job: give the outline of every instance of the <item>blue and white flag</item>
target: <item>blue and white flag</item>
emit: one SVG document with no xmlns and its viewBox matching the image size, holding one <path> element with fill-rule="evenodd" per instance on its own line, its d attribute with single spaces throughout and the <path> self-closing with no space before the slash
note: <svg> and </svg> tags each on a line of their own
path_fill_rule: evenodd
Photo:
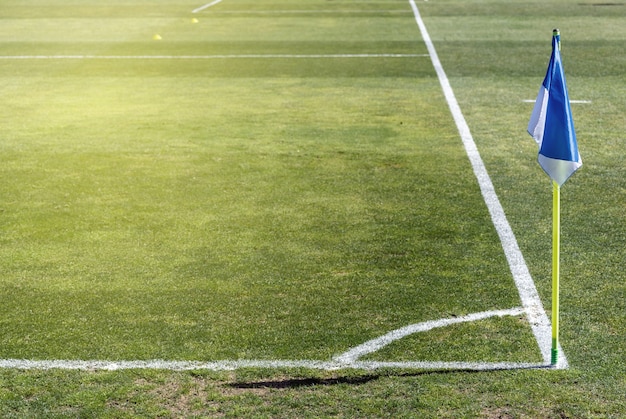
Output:
<svg viewBox="0 0 626 419">
<path fill-rule="evenodd" d="M 538 162 L 545 172 L 560 186 L 583 164 L 578 149 L 567 88 L 560 55 L 560 32 L 556 28 L 553 33 L 552 46 L 552 53 L 546 75 L 538 94 L 528 127 L 529 134 L 535 139 L 539 146 Z"/>
</svg>

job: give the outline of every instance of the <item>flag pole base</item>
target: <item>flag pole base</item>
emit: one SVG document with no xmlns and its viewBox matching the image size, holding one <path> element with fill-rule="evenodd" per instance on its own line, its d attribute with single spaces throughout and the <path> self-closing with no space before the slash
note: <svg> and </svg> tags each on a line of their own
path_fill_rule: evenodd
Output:
<svg viewBox="0 0 626 419">
<path fill-rule="evenodd" d="M 558 349 L 552 349 L 551 352 L 551 364 L 552 366 L 556 366 L 558 363 Z"/>
</svg>

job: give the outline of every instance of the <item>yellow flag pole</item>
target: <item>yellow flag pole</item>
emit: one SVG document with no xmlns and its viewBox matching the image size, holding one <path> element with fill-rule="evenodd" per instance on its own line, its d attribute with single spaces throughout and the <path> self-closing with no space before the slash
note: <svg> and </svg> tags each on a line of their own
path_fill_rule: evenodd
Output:
<svg viewBox="0 0 626 419">
<path fill-rule="evenodd" d="M 559 330 L 559 284 L 560 264 L 559 260 L 560 250 L 560 185 L 555 181 L 553 181 L 553 226 L 552 249 L 552 338 L 551 363 L 554 367 L 558 362 Z"/>
</svg>

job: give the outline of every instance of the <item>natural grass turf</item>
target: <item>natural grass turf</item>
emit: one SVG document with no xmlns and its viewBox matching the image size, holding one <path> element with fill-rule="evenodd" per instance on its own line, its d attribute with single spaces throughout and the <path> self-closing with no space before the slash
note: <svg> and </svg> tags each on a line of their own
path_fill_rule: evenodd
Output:
<svg viewBox="0 0 626 419">
<path fill-rule="evenodd" d="M 454 134 L 445 121 L 445 111 L 435 83 L 401 79 L 343 81 L 276 79 L 266 80 L 131 79 L 117 85 L 108 79 L 89 77 L 71 77 L 45 89 L 42 80 L 27 89 L 42 92 L 26 100 L 13 96 L 21 105 L 12 119 L 17 127 L 32 123 L 36 132 L 9 130 L 4 171 L 15 179 L 6 185 L 5 283 L 10 292 L 4 306 L 20 327 L 5 337 L 5 356 L 48 358 L 122 358 L 213 359 L 251 357 L 324 359 L 365 340 L 410 323 L 519 304 L 473 178 L 464 175 L 469 165 Z M 427 113 L 434 119 L 418 120 L 413 114 Z M 439 308 L 441 296 L 451 300 Z M 129 89 L 134 95 L 121 101 Z M 36 113 L 23 112 L 30 105 Z"/>
<path fill-rule="evenodd" d="M 398 327 L 427 320 L 519 305 L 517 295 L 463 150 L 457 138 L 427 57 L 406 58 L 330 59 L 42 59 L 3 62 L 8 120 L 4 135 L 4 198 L 5 330 L 1 349 L 5 358 L 134 359 L 325 359 Z M 83 17 L 72 17 L 68 30 L 54 32 L 66 19 L 8 19 L 21 34 L 22 55 L 41 54 L 40 37 L 46 37 L 47 55 L 65 54 L 65 44 L 75 53 L 109 55 L 190 54 L 247 53 L 272 54 L 286 37 L 292 46 L 302 40 L 310 53 L 355 53 L 369 37 L 377 41 L 364 52 L 410 52 L 409 35 L 415 33 L 414 22 L 401 16 L 383 17 L 214 18 L 209 24 L 160 17 L 141 19 L 123 17 L 124 9 L 112 9 L 90 29 Z M 148 34 L 158 25 L 165 41 L 155 43 Z M 69 41 L 86 30 L 78 44 Z"/>
<path fill-rule="evenodd" d="M 623 383 L 608 379 L 601 388 L 585 386 L 589 378 L 578 371 L 514 371 L 486 372 L 388 371 L 368 372 L 350 371 L 333 373 L 303 370 L 242 370 L 222 373 L 198 372 L 181 373 L 157 371 L 89 372 L 65 371 L 21 371 L 5 370 L 0 375 L 0 412 L 6 417 L 43 416 L 68 417 L 227 417 L 416 417 L 434 418 L 447 417 L 620 417 L 625 408 L 622 396 Z"/>
<path fill-rule="evenodd" d="M 0 61 L 3 118 L 0 179 L 3 357 L 218 359 L 244 357 L 327 358 L 365 340 L 410 323 L 520 304 L 463 150 L 427 58 L 365 60 L 259 60 L 194 62 L 110 61 Z M 547 65 L 551 28 L 561 27 L 565 69 L 572 98 L 592 100 L 592 105 L 573 105 L 584 167 L 563 187 L 562 343 L 572 367 L 568 371 L 438 372 L 405 371 L 349 372 L 246 370 L 230 373 L 141 371 L 101 372 L 3 370 L 0 374 L 0 410 L 3 416 L 223 416 L 618 417 L 625 415 L 624 292 L 624 189 L 623 151 L 625 95 L 621 74 L 624 7 L 565 2 L 438 1 L 418 4 L 544 301 L 549 310 L 550 184 L 535 162 L 536 148 L 524 131 L 532 105 L 520 101 L 534 98 Z M 354 15 L 292 14 L 276 19 L 258 14 L 200 16 L 199 26 L 174 4 L 61 7 L 56 4 L 3 2 L 0 54 L 145 54 L 425 52 L 411 14 Z M 534 339 L 518 318 L 504 318 L 456 326 L 401 340 L 371 357 L 381 359 L 524 361 L 536 356 Z M 311 8 L 294 2 L 256 3 L 263 10 Z M 250 10 L 252 3 L 232 1 L 221 9 Z M 410 8 L 404 2 L 379 2 L 380 9 Z M 146 13 L 128 18 L 129 9 Z M 158 30 L 164 41 L 151 41 Z"/>
</svg>

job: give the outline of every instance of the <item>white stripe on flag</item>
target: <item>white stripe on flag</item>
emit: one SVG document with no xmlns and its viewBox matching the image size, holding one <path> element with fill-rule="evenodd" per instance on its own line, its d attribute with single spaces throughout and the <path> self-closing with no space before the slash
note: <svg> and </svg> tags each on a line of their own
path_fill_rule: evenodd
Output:
<svg viewBox="0 0 626 419">
<path fill-rule="evenodd" d="M 549 95 L 549 93 L 546 88 L 542 85 L 539 91 L 528 126 L 528 133 L 533 137 L 540 147 L 543 140 Z"/>
</svg>

